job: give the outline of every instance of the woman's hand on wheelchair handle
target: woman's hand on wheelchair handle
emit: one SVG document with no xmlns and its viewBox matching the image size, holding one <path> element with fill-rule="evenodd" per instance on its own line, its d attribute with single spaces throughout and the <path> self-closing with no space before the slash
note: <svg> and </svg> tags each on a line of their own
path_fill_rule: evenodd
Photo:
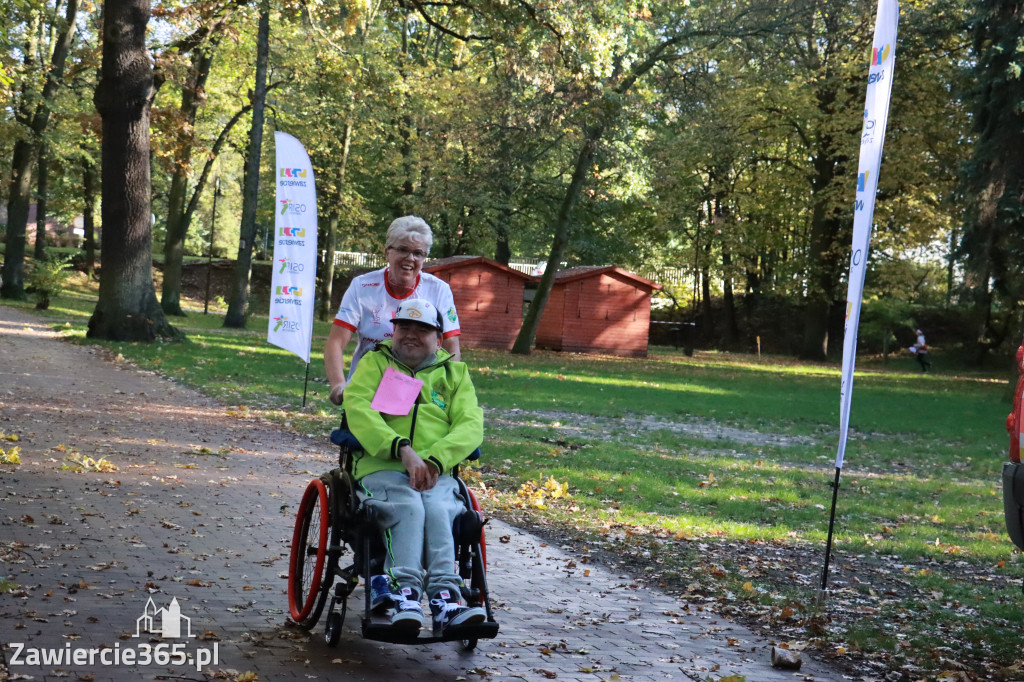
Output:
<svg viewBox="0 0 1024 682">
<path fill-rule="evenodd" d="M 332 387 L 329 396 L 331 402 L 336 405 L 341 405 L 343 402 L 343 393 L 348 384 L 343 378 L 341 382 Z"/>
<path fill-rule="evenodd" d="M 403 463 L 410 479 L 410 485 L 413 489 L 421 492 L 432 489 L 438 480 L 439 473 L 435 467 L 422 459 L 411 446 L 405 445 L 400 448 L 399 452 Z"/>
</svg>

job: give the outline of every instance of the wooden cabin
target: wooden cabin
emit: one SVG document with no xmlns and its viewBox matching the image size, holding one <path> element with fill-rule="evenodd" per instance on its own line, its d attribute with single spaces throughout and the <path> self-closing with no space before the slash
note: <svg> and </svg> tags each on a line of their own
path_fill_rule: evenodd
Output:
<svg viewBox="0 0 1024 682">
<path fill-rule="evenodd" d="M 525 284 L 532 280 L 530 276 L 487 258 L 478 256 L 455 256 L 426 263 L 423 270 L 447 282 L 452 290 L 461 325 L 460 345 L 464 347 L 488 348 L 510 350 L 521 328 Z"/>
<path fill-rule="evenodd" d="M 663 288 L 659 284 L 614 266 L 586 266 L 566 269 L 558 272 L 537 331 L 536 347 L 567 352 L 604 353 L 630 357 L 646 357 L 650 324 L 651 295 L 654 290 Z"/>
</svg>

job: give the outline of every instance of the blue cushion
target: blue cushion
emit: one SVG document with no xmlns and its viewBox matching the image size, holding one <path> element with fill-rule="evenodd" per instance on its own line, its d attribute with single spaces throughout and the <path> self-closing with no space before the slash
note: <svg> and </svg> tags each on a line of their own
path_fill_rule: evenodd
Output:
<svg viewBox="0 0 1024 682">
<path fill-rule="evenodd" d="M 346 429 L 337 428 L 331 432 L 331 442 L 338 446 L 344 446 L 351 450 L 356 450 L 361 449 L 361 445 L 354 435 Z"/>
</svg>

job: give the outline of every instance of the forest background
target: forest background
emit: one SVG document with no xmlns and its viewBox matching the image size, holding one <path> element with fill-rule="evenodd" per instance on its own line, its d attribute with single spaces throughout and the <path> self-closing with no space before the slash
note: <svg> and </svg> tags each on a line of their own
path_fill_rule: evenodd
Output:
<svg viewBox="0 0 1024 682">
<path fill-rule="evenodd" d="M 657 279 L 668 270 L 681 274 L 655 300 L 656 318 L 696 322 L 703 345 L 750 350 L 758 335 L 774 350 L 816 360 L 837 355 L 841 347 L 857 160 L 875 4 L 869 1 L 697 2 L 678 1 L 423 2 L 419 0 L 144 2 L 140 0 L 7 0 L 0 16 L 0 156 L 10 162 L 1 297 L 25 297 L 24 270 L 47 257 L 45 240 L 26 233 L 29 204 L 68 225 L 80 215 L 86 239 L 78 265 L 92 273 L 101 252 L 111 280 L 101 287 L 90 335 L 121 339 L 134 333 L 111 317 L 144 318 L 149 336 L 176 336 L 165 317 L 181 315 L 182 265 L 191 256 L 235 257 L 238 285 L 232 290 L 225 326 L 245 326 L 251 264 L 273 223 L 272 140 L 262 128 L 293 133 L 310 151 L 319 193 L 320 251 L 382 252 L 383 228 L 394 216 L 415 212 L 435 228 L 434 257 L 463 254 L 546 260 L 551 278 L 560 265 L 616 264 Z M 1022 98 L 1019 6 L 1009 1 L 905 0 L 901 6 L 895 82 L 879 187 L 861 338 L 864 351 L 908 346 L 916 325 L 979 362 L 994 351 L 1012 352 L 1021 336 L 1021 177 Z M 134 266 L 138 252 L 163 264 L 158 306 L 149 269 Z M 128 149 L 113 149 L 110 123 L 122 115 Z M 333 258 L 321 263 L 321 301 L 330 300 Z M 114 72 L 117 48 L 138 68 Z"/>
</svg>

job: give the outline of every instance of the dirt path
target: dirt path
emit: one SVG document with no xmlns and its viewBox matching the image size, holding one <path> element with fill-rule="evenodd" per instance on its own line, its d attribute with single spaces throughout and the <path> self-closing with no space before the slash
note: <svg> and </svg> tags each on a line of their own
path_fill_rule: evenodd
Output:
<svg viewBox="0 0 1024 682">
<path fill-rule="evenodd" d="M 284 575 L 295 506 L 310 477 L 332 467 L 334 452 L 323 444 L 277 430 L 164 379 L 109 359 L 96 349 L 65 343 L 39 319 L 0 305 L 0 449 L 20 448 L 20 465 L 0 464 L 0 578 L 6 590 L 0 597 L 0 679 L 148 680 L 153 679 L 365 680 L 426 679 L 699 680 L 745 675 L 747 680 L 792 680 L 794 673 L 770 668 L 770 642 L 694 604 L 680 603 L 636 581 L 493 520 L 489 527 L 489 577 L 502 633 L 469 655 L 447 645 L 400 647 L 361 640 L 351 612 L 338 649 L 287 624 Z M 162 641 L 145 633 L 147 600 L 169 610 L 175 600 L 193 636 Z M 164 643 L 193 659 L 107 664 L 100 652 L 139 655 Z M 807 658 L 799 679 L 841 679 L 841 674 Z M 197 671 L 201 657 L 217 657 Z"/>
<path fill-rule="evenodd" d="M 630 441 L 639 433 L 650 433 L 659 431 L 689 435 L 711 442 L 737 443 L 756 446 L 774 445 L 780 447 L 815 444 L 815 439 L 807 436 L 770 433 L 726 427 L 711 419 L 690 418 L 686 420 L 669 420 L 651 416 L 639 417 L 599 417 L 552 410 L 534 411 L 515 408 L 507 410 L 487 410 L 488 424 L 504 427 L 528 426 L 550 428 L 566 437 L 582 437 L 592 439 Z"/>
</svg>

